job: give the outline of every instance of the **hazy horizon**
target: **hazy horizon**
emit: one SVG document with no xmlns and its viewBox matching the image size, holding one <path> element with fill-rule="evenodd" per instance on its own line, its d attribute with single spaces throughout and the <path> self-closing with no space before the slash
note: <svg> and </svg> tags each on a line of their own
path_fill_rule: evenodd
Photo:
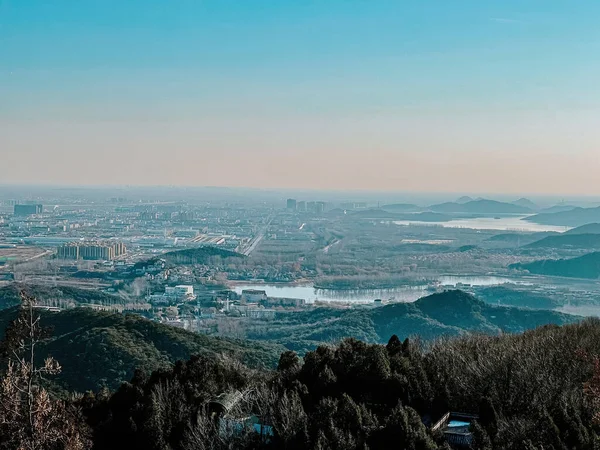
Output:
<svg viewBox="0 0 600 450">
<path fill-rule="evenodd" d="M 0 200 L 29 201 L 76 195 L 86 198 L 100 200 L 113 196 L 125 198 L 130 201 L 151 200 L 172 201 L 176 200 L 189 201 L 199 200 L 206 201 L 244 201 L 251 199 L 256 202 L 266 201 L 275 204 L 281 203 L 290 198 L 309 201 L 325 201 L 334 204 L 344 202 L 366 202 L 371 206 L 399 203 L 414 204 L 424 207 L 440 203 L 456 201 L 463 197 L 469 197 L 474 200 L 483 199 L 504 202 L 514 202 L 523 198 L 533 201 L 540 207 L 548 207 L 563 203 L 584 207 L 593 207 L 600 206 L 600 195 L 577 195 L 567 196 L 559 194 L 541 194 L 521 193 L 517 194 L 482 192 L 418 192 L 362 190 L 337 190 L 269 188 L 249 187 L 215 186 L 136 185 L 77 185 L 55 184 L 0 184 Z"/>
<path fill-rule="evenodd" d="M 0 8 L 0 184 L 204 186 L 429 193 L 475 192 L 511 195 L 600 196 L 597 117 L 600 112 L 600 92 L 596 87 L 600 66 L 595 57 L 600 46 L 599 3 L 587 0 L 571 5 L 558 0 L 523 2 L 511 0 L 489 4 L 473 0 L 457 3 L 431 0 L 408 5 L 396 1 L 266 2 L 215 1 L 166 3 L 157 1 L 50 3 L 34 0 L 2 0 Z"/>
</svg>

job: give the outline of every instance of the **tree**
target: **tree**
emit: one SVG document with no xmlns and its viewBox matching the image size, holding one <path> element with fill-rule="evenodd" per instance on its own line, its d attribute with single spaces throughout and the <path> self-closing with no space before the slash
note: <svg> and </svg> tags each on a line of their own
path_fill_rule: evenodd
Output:
<svg viewBox="0 0 600 450">
<path fill-rule="evenodd" d="M 498 417 L 492 401 L 489 397 L 483 397 L 480 402 L 479 407 L 479 419 L 480 425 L 484 428 L 486 432 L 493 441 L 498 433 Z"/>
<path fill-rule="evenodd" d="M 35 299 L 21 292 L 21 304 L 17 318 L 7 327 L 5 339 L 2 343 L 1 348 L 6 364 L 5 374 L 0 383 L 0 449 L 35 450 L 57 449 L 66 450 L 81 450 L 89 447 L 83 422 L 69 407 L 65 402 L 55 400 L 41 384 L 45 375 L 57 375 L 61 370 L 59 363 L 51 357 L 46 358 L 41 365 L 37 364 L 36 350 L 48 335 L 48 331 L 41 326 L 40 316 L 34 309 Z"/>
<path fill-rule="evenodd" d="M 488 434 L 484 428 L 477 422 L 474 422 L 472 426 L 473 439 L 473 443 L 472 448 L 480 450 L 490 450 L 493 448 L 492 443 Z"/>
<path fill-rule="evenodd" d="M 300 361 L 296 353 L 292 351 L 287 351 L 281 354 L 277 368 L 278 372 L 290 372 L 295 374 L 300 368 Z"/>
<path fill-rule="evenodd" d="M 390 357 L 395 355 L 402 354 L 403 350 L 403 345 L 400 341 L 397 335 L 394 334 L 389 340 L 387 345 L 386 348 Z"/>
<path fill-rule="evenodd" d="M 584 388 L 584 392 L 594 410 L 594 415 L 593 419 L 596 424 L 600 425 L 600 358 L 595 356 L 594 361 L 593 377 L 589 381 L 585 383 Z"/>
</svg>

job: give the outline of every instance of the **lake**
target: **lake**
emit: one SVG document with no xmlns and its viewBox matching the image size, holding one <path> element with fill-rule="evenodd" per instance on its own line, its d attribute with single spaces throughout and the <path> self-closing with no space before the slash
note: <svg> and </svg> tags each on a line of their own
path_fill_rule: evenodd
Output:
<svg viewBox="0 0 600 450">
<path fill-rule="evenodd" d="M 381 289 L 369 290 L 363 289 L 349 290 L 316 289 L 311 285 L 292 285 L 282 284 L 274 285 L 254 283 L 232 285 L 232 289 L 240 295 L 243 289 L 251 289 L 264 290 L 269 297 L 278 297 L 303 299 L 310 303 L 317 301 L 333 302 L 371 303 L 376 299 L 392 302 L 414 302 L 420 298 L 431 294 L 427 285 L 406 286 L 390 289 Z M 507 278 L 491 276 L 438 276 L 439 286 L 450 288 L 461 284 L 475 286 L 490 286 L 506 284 L 528 284 Z"/>
<path fill-rule="evenodd" d="M 530 282 L 502 277 L 492 276 L 451 276 L 441 276 L 437 278 L 441 286 L 446 287 L 456 287 L 459 285 L 466 285 L 486 287 L 489 286 L 494 286 L 506 284 L 527 285 L 532 285 L 532 283 Z"/>
<path fill-rule="evenodd" d="M 572 228 L 570 227 L 546 225 L 534 223 L 523 220 L 528 215 L 517 215 L 519 216 L 501 217 L 502 218 L 485 217 L 462 219 L 457 219 L 445 222 L 434 222 L 412 221 L 407 220 L 401 221 L 394 221 L 395 224 L 402 226 L 439 226 L 447 228 L 462 228 L 478 230 L 518 231 L 521 232 L 565 232 Z"/>
<path fill-rule="evenodd" d="M 242 290 L 249 289 L 265 290 L 269 297 L 297 298 L 306 300 L 307 303 L 313 303 L 316 301 L 335 302 L 371 303 L 376 299 L 380 299 L 388 301 L 405 302 L 413 302 L 422 297 L 427 295 L 426 286 L 410 286 L 391 289 L 386 289 L 366 290 L 362 289 L 356 290 L 344 290 L 316 289 L 311 285 L 278 285 L 256 284 L 248 284 L 246 285 L 236 285 L 232 287 L 236 293 L 241 294 Z"/>
</svg>

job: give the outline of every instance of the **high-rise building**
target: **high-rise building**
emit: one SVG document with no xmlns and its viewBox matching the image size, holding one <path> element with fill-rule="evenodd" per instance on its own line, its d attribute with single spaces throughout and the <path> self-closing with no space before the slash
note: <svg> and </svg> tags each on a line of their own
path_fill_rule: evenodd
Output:
<svg viewBox="0 0 600 450">
<path fill-rule="evenodd" d="M 300 212 L 306 212 L 306 202 L 304 201 L 298 201 L 297 204 L 297 211 Z"/>
<path fill-rule="evenodd" d="M 315 212 L 321 214 L 319 213 L 323 213 L 325 210 L 326 203 L 321 201 L 315 203 Z"/>
<path fill-rule="evenodd" d="M 297 201 L 294 199 L 288 199 L 287 202 L 287 209 L 290 210 L 296 211 L 297 207 Z"/>
<path fill-rule="evenodd" d="M 39 214 L 43 213 L 43 206 L 40 204 L 14 204 L 14 216 L 25 216 Z"/>
<path fill-rule="evenodd" d="M 104 260 L 108 261 L 113 259 L 126 253 L 126 247 L 122 242 L 114 241 L 93 241 L 95 242 L 81 243 L 83 242 L 65 244 L 57 249 L 57 257 L 61 259 L 73 259 L 96 260 Z"/>
</svg>

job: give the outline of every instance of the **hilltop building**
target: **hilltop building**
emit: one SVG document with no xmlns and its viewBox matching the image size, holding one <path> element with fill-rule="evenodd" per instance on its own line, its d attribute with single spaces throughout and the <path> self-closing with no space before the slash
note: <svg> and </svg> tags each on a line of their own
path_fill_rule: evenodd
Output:
<svg viewBox="0 0 600 450">
<path fill-rule="evenodd" d="M 455 449 L 471 448 L 473 443 L 473 435 L 471 429 L 471 424 L 479 419 L 477 415 L 454 412 L 448 412 L 436 423 L 432 426 L 431 430 L 435 432 L 440 431 L 443 433 L 446 440 L 451 447 Z"/>
</svg>

